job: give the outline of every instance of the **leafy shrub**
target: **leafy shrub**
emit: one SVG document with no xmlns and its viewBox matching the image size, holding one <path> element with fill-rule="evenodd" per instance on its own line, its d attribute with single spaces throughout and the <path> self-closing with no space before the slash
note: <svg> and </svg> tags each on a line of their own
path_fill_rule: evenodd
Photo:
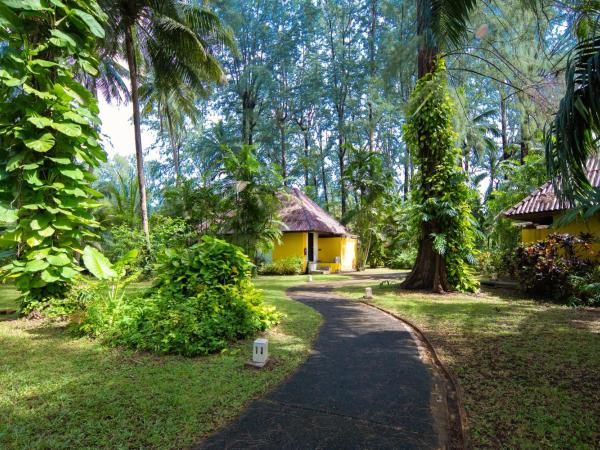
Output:
<svg viewBox="0 0 600 450">
<path fill-rule="evenodd" d="M 239 248 L 216 238 L 204 237 L 201 242 L 184 251 L 171 251 L 166 253 L 166 260 L 159 270 L 159 277 L 153 287 L 143 295 L 109 297 L 106 293 L 96 296 L 87 308 L 81 326 L 82 330 L 101 339 L 111 345 L 123 345 L 142 350 L 148 350 L 159 353 L 172 353 L 190 356 L 214 352 L 225 348 L 229 342 L 269 328 L 278 321 L 279 316 L 274 309 L 263 304 L 261 292 L 255 288 L 251 280 L 252 264 Z"/>
<path fill-rule="evenodd" d="M 138 228 L 133 228 L 127 224 L 122 224 L 111 228 L 110 232 L 105 235 L 103 249 L 109 260 L 119 260 L 132 249 L 138 249 L 138 255 L 133 265 L 135 269 L 141 271 L 142 277 L 149 278 L 153 276 L 156 264 L 162 257 L 167 249 L 179 249 L 185 247 L 196 239 L 196 235 L 183 219 L 164 216 L 156 214 L 151 217 L 151 240 L 152 254 L 148 250 L 143 232 Z"/>
<path fill-rule="evenodd" d="M 600 266 L 597 266 L 589 272 L 581 276 L 573 275 L 569 278 L 573 288 L 572 294 L 569 300 L 571 304 L 577 305 L 600 306 Z"/>
<path fill-rule="evenodd" d="M 264 264 L 259 268 L 259 273 L 265 275 L 297 275 L 303 273 L 304 265 L 302 257 L 291 257 L 283 259 Z"/>
<path fill-rule="evenodd" d="M 578 290 L 576 286 L 577 280 L 581 280 L 579 292 L 589 274 L 593 273 L 595 265 L 591 260 L 591 236 L 587 235 L 575 236 L 567 234 L 551 234 L 546 240 L 540 241 L 528 246 L 522 245 L 518 247 L 511 262 L 513 272 L 527 291 L 538 296 L 547 296 L 559 300 L 565 300 L 574 295 Z"/>
<path fill-rule="evenodd" d="M 404 250 L 390 259 L 387 266 L 392 269 L 412 269 L 415 263 L 417 255 L 417 250 L 412 248 L 410 249 Z"/>
</svg>

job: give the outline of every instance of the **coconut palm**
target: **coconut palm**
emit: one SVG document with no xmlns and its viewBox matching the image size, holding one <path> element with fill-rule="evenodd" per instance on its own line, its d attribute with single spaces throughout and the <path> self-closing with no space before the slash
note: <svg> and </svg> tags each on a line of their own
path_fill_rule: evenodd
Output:
<svg viewBox="0 0 600 450">
<path fill-rule="evenodd" d="M 106 55 L 114 60 L 122 59 L 127 61 L 131 88 L 130 91 L 133 114 L 136 154 L 136 165 L 139 188 L 141 222 L 146 238 L 149 244 L 149 230 L 141 131 L 139 83 L 145 78 L 150 77 L 166 92 L 183 85 L 204 93 L 209 83 L 225 81 L 225 75 L 212 50 L 215 46 L 234 48 L 233 39 L 229 31 L 224 28 L 215 14 L 207 9 L 181 0 L 101 0 L 101 5 L 109 17 L 105 50 Z"/>
</svg>

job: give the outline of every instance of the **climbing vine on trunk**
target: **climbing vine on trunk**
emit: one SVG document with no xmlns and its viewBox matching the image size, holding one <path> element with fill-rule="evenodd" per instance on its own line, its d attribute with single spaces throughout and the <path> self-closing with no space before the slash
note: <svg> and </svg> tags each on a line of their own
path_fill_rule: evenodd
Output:
<svg viewBox="0 0 600 450">
<path fill-rule="evenodd" d="M 409 104 L 405 129 L 405 138 L 419 170 L 415 177 L 415 187 L 411 198 L 414 210 L 414 225 L 419 231 L 419 253 L 415 266 L 402 287 L 413 289 L 429 289 L 439 292 L 455 290 L 470 292 L 475 291 L 478 286 L 470 266 L 474 261 L 475 222 L 468 203 L 471 193 L 466 183 L 466 175 L 458 163 L 461 151 L 453 145 L 457 139 L 452 122 L 454 110 L 447 86 L 445 64 L 443 60 L 438 60 L 434 71 L 424 76 L 418 81 Z"/>
<path fill-rule="evenodd" d="M 83 241 L 95 237 L 93 230 L 98 226 L 90 211 L 100 205 L 94 198 L 102 196 L 89 186 L 94 178 L 90 170 L 106 159 L 98 141 L 98 109 L 95 98 L 78 80 L 85 74 L 96 76 L 98 63 L 93 55 L 97 40 L 104 36 L 103 23 L 105 15 L 94 0 L 57 0 L 0 1 L 0 245 L 16 250 L 16 258 L 0 270 L 0 277 L 13 279 L 22 293 L 24 311 L 41 306 L 39 302 L 63 296 L 79 270 L 76 255 L 80 254 Z"/>
</svg>

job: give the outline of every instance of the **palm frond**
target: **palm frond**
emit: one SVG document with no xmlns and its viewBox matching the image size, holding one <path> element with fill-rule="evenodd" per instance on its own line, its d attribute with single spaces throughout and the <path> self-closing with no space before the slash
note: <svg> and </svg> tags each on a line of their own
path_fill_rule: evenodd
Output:
<svg viewBox="0 0 600 450">
<path fill-rule="evenodd" d="M 590 157 L 598 155 L 598 138 L 600 134 L 600 37 L 579 42 L 574 49 L 568 63 L 566 74 L 566 91 L 556 115 L 546 134 L 546 158 L 549 173 L 556 177 L 557 190 L 562 197 L 571 201 L 589 197 L 592 189 L 586 173 L 586 165 Z"/>
<path fill-rule="evenodd" d="M 430 19 L 431 28 L 438 44 L 448 42 L 455 45 L 459 44 L 464 36 L 467 26 L 469 15 L 476 5 L 477 0 L 421 0 L 424 1 L 429 1 L 431 7 L 429 10 L 431 15 Z"/>
</svg>

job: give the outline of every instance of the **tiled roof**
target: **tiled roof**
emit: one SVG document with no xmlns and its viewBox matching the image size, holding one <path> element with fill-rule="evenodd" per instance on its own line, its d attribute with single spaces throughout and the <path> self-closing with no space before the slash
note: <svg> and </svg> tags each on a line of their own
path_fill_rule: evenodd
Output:
<svg viewBox="0 0 600 450">
<path fill-rule="evenodd" d="M 504 216 L 516 219 L 542 215 L 548 213 L 561 211 L 570 208 L 569 204 L 561 201 L 555 194 L 552 182 L 547 182 L 516 205 L 504 212 Z M 600 187 L 600 158 L 590 160 L 587 167 L 587 176 L 592 186 L 596 187 Z"/>
<path fill-rule="evenodd" d="M 350 234 L 347 229 L 332 217 L 298 188 L 293 188 L 286 192 L 279 195 L 282 205 L 279 213 L 280 219 L 284 225 L 283 232 L 298 231 L 311 231 L 345 235 Z"/>
</svg>

